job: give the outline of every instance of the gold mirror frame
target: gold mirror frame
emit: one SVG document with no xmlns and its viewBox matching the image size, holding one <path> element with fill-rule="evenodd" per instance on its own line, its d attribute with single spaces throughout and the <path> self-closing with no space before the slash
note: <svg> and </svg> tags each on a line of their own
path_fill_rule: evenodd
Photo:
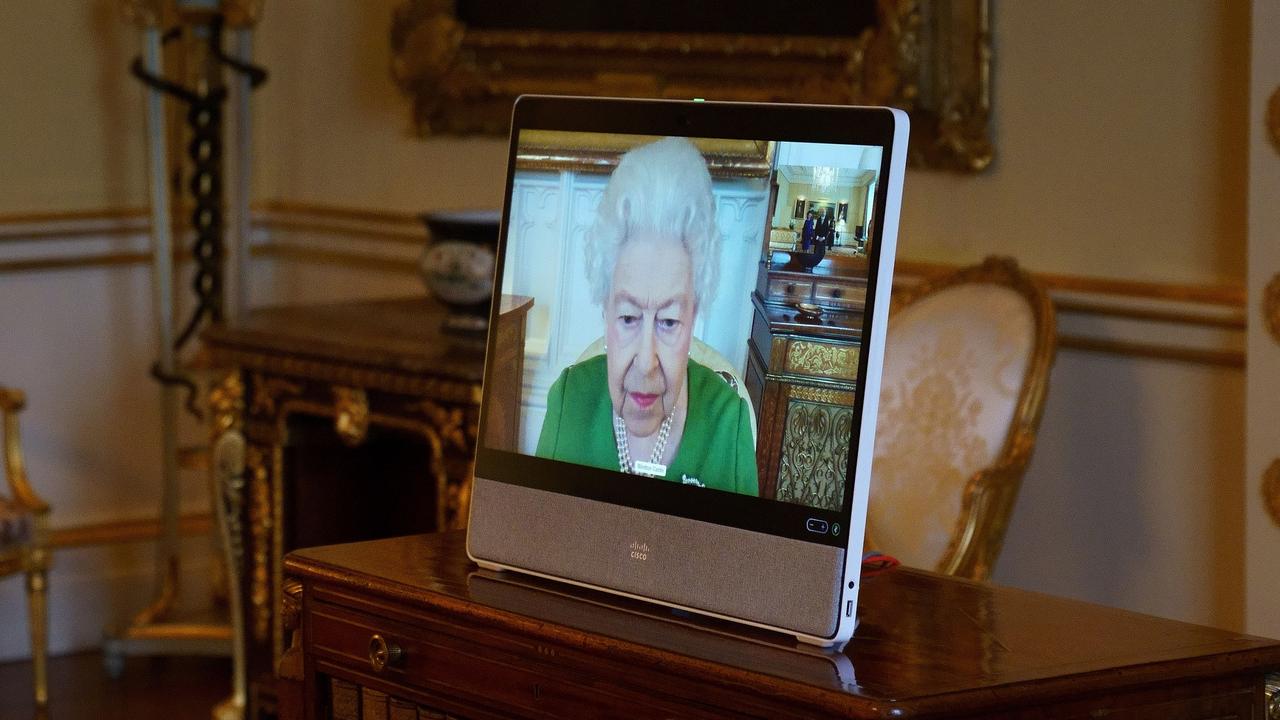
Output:
<svg viewBox="0 0 1280 720">
<path fill-rule="evenodd" d="M 507 133 L 513 99 L 521 93 L 634 97 L 703 98 L 735 101 L 890 105 L 908 110 L 912 120 L 910 159 L 917 166 L 972 172 L 984 170 L 994 157 L 990 129 L 990 56 L 989 0 L 876 0 L 877 24 L 854 39 L 774 35 L 580 32 L 471 29 L 458 20 L 454 0 L 407 0 L 395 10 L 391 29 L 392 77 L 413 102 L 413 121 L 418 134 Z"/>
</svg>

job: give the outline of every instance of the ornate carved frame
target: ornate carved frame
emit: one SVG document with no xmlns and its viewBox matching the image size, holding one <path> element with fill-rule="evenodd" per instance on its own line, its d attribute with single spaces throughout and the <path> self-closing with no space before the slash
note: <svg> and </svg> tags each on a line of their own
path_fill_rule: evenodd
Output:
<svg viewBox="0 0 1280 720">
<path fill-rule="evenodd" d="M 738 101 L 894 105 L 908 110 L 912 118 L 911 160 L 916 165 L 970 172 L 982 171 L 992 160 L 990 80 L 991 39 L 988 0 L 877 0 L 877 25 L 857 37 L 831 38 L 778 35 L 579 32 L 476 29 L 459 22 L 453 0 L 407 0 L 396 9 L 391 27 L 392 75 L 403 91 L 413 99 L 413 118 L 418 133 L 506 133 L 513 99 L 522 93 L 692 98 Z"/>
<path fill-rule="evenodd" d="M 968 267 L 942 278 L 895 290 L 890 311 L 890 320 L 918 300 L 950 287 L 970 283 L 997 284 L 1013 289 L 1025 298 L 1033 314 L 1035 333 L 1032 352 L 1011 423 L 1000 452 L 994 464 L 977 472 L 968 480 L 963 497 L 959 520 L 946 550 L 936 568 L 939 572 L 981 580 L 988 577 L 999 554 L 1025 470 L 1032 454 L 1048 388 L 1048 381 L 1056 350 L 1056 320 L 1053 305 L 1044 289 L 1011 258 L 990 256 L 980 265 Z"/>
</svg>

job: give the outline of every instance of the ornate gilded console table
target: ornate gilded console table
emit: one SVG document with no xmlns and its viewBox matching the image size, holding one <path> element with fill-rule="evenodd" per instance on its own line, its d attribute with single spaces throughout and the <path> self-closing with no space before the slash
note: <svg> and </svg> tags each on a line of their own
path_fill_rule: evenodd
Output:
<svg viewBox="0 0 1280 720">
<path fill-rule="evenodd" d="M 284 643 L 279 615 L 282 592 L 281 563 L 285 553 L 300 547 L 462 527 L 466 519 L 484 359 L 484 339 L 457 338 L 440 332 L 445 308 L 424 297 L 259 309 L 233 324 L 208 329 L 203 337 L 217 365 L 234 369 L 213 391 L 215 462 L 226 464 L 228 440 L 234 439 L 235 472 L 219 472 L 236 593 L 243 610 L 237 640 L 242 659 L 249 717 L 274 714 L 274 670 Z M 530 298 L 504 298 L 499 328 L 500 348 L 521 348 Z M 510 352 L 514 360 L 500 364 L 509 379 L 494 385 L 518 393 L 522 372 L 520 352 Z M 494 432 L 518 433 L 515 423 L 502 423 Z"/>
</svg>

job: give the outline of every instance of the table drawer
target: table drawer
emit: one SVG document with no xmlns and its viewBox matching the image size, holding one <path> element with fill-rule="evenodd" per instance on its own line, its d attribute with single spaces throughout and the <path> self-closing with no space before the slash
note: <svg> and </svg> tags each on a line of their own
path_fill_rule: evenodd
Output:
<svg viewBox="0 0 1280 720">
<path fill-rule="evenodd" d="M 391 694 L 398 687 L 437 698 L 451 698 L 465 705 L 479 706 L 506 713 L 515 712 L 531 716 L 584 717 L 617 717 L 621 708 L 628 717 L 647 718 L 702 717 L 706 715 L 604 682 L 576 668 L 561 667 L 553 661 L 559 654 L 556 649 L 541 647 L 536 649 L 543 657 L 529 657 L 469 639 L 386 620 L 335 605 L 317 603 L 308 614 L 311 631 L 311 651 L 314 656 L 388 683 Z M 379 669 L 370 658 L 370 643 L 377 635 L 389 649 L 398 650 L 398 657 Z"/>
<path fill-rule="evenodd" d="M 813 282 L 788 278 L 774 278 L 769 280 L 768 289 L 768 301 L 773 302 L 789 303 L 798 302 L 811 302 L 813 290 Z"/>
<path fill-rule="evenodd" d="M 829 283 L 815 283 L 813 299 L 814 303 L 823 306 L 850 309 L 861 309 L 865 306 L 866 292 L 866 286 Z"/>
</svg>

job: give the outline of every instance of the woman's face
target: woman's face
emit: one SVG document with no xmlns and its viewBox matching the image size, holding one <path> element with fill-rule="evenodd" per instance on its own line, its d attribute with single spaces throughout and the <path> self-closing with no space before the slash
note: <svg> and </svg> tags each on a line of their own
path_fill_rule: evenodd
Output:
<svg viewBox="0 0 1280 720">
<path fill-rule="evenodd" d="M 605 304 L 606 350 L 609 389 L 614 411 L 625 420 L 628 430 L 636 436 L 645 437 L 656 432 L 667 414 L 672 410 L 684 387 L 695 312 L 691 262 L 688 253 L 679 241 L 647 233 L 632 237 L 622 247 L 613 273 L 610 293 Z"/>
</svg>

